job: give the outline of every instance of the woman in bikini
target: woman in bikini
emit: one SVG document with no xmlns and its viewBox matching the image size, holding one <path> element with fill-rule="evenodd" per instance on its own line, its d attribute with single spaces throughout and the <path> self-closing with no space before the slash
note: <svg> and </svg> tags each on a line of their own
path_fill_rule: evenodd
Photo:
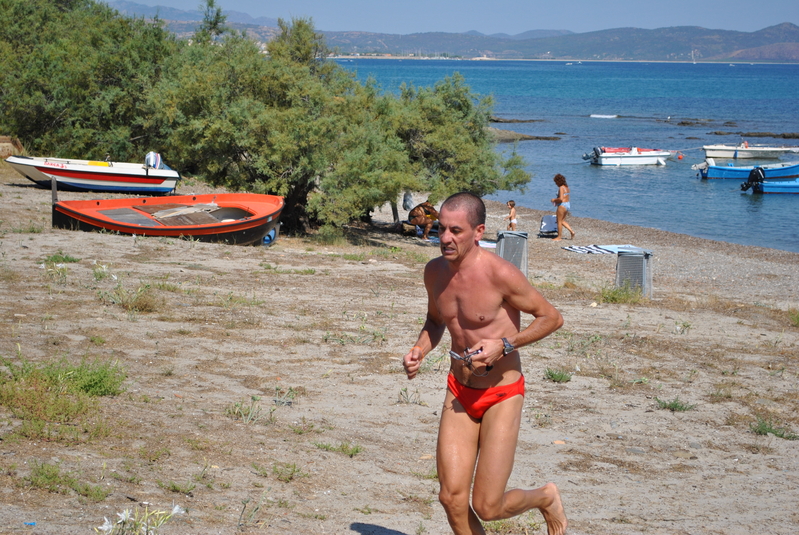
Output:
<svg viewBox="0 0 799 535">
<path fill-rule="evenodd" d="M 558 233 L 557 237 L 552 241 L 561 241 L 562 229 L 564 227 L 571 233 L 571 239 L 575 237 L 575 233 L 570 226 L 565 220 L 570 210 L 570 191 L 565 178 L 562 174 L 556 174 L 553 179 L 555 183 L 559 188 L 557 197 L 550 200 L 556 206 L 556 210 Z"/>
</svg>

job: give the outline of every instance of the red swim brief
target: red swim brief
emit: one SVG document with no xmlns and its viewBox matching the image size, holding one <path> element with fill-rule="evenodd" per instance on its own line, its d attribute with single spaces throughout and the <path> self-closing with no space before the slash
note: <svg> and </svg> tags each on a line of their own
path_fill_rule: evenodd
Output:
<svg viewBox="0 0 799 535">
<path fill-rule="evenodd" d="M 458 382 L 453 374 L 448 374 L 448 387 L 469 415 L 476 419 L 481 419 L 486 411 L 495 404 L 510 398 L 516 395 L 520 395 L 524 396 L 525 390 L 523 375 L 515 383 L 482 389 L 477 389 L 465 386 Z"/>
</svg>

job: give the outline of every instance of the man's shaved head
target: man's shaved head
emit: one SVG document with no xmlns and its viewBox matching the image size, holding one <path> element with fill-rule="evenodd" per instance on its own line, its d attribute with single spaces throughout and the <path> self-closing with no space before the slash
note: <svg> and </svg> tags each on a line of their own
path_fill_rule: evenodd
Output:
<svg viewBox="0 0 799 535">
<path fill-rule="evenodd" d="M 459 192 L 448 197 L 441 206 L 441 210 L 465 210 L 468 215 L 468 220 L 473 229 L 480 225 L 484 225 L 486 218 L 486 210 L 484 202 L 477 196 L 468 192 Z"/>
</svg>

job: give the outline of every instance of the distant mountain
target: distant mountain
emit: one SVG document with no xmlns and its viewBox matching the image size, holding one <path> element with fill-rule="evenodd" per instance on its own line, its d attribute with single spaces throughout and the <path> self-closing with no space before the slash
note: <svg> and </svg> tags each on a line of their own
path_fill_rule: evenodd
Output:
<svg viewBox="0 0 799 535">
<path fill-rule="evenodd" d="M 530 30 L 519 34 L 513 35 L 502 33 L 489 34 L 488 37 L 499 39 L 505 39 L 520 40 L 540 38 L 560 36 L 561 35 L 569 35 L 575 33 L 568 30 Z M 486 37 L 486 34 L 473 30 L 466 32 L 463 33 L 467 35 Z"/>
<path fill-rule="evenodd" d="M 611 61 L 629 60 L 644 61 L 690 61 L 692 56 L 698 61 L 799 62 L 799 26 L 787 22 L 754 32 L 714 30 L 694 26 L 672 27 L 653 29 L 621 28 L 576 34 L 567 30 L 532 30 L 514 35 L 500 33 L 487 36 L 475 30 L 463 33 L 428 32 L 405 35 L 376 33 L 359 31 L 333 32 L 322 31 L 329 46 L 342 54 L 477 57 L 504 59 L 600 60 Z M 180 37 L 191 37 L 202 18 L 201 10 L 187 11 L 160 6 L 152 7 L 125 0 L 108 0 L 110 6 L 129 16 L 158 17 L 167 22 L 167 27 Z M 277 19 L 263 17 L 254 18 L 245 13 L 226 10 L 227 25 L 237 30 L 243 30 L 254 39 L 265 42 L 276 36 Z"/>
<path fill-rule="evenodd" d="M 568 35 L 572 35 L 575 33 L 567 30 L 530 30 L 522 33 L 510 36 L 510 39 L 518 40 L 535 39 Z"/>
<path fill-rule="evenodd" d="M 162 20 L 169 21 L 198 22 L 202 21 L 203 15 L 199 8 L 194 11 L 181 10 L 163 6 L 148 6 L 125 0 L 112 0 L 105 2 L 111 7 L 128 16 L 138 16 L 148 18 L 153 18 L 157 16 Z M 250 14 L 234 11 L 222 11 L 227 18 L 227 23 L 237 23 L 251 25 L 273 27 L 277 27 L 277 19 L 264 17 L 253 18 Z"/>
<path fill-rule="evenodd" d="M 693 50 L 695 59 L 703 61 L 752 61 L 799 62 L 795 50 L 799 41 L 799 27 L 791 23 L 784 23 L 754 32 L 712 30 L 699 27 L 670 27 L 651 30 L 635 28 L 622 28 L 583 33 L 524 39 L 512 39 L 481 35 L 477 32 L 456 34 L 446 33 L 423 33 L 406 35 L 380 34 L 365 32 L 323 32 L 330 46 L 337 47 L 342 53 L 416 55 L 445 55 L 463 57 L 484 57 L 500 59 L 622 60 L 655 61 L 690 61 Z"/>
</svg>

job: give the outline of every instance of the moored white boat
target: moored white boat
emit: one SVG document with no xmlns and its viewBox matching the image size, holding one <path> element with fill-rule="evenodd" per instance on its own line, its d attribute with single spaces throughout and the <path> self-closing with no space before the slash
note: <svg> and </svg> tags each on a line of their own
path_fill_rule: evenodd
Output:
<svg viewBox="0 0 799 535">
<path fill-rule="evenodd" d="M 174 190 L 180 177 L 179 173 L 165 165 L 158 154 L 152 152 L 147 155 L 144 163 L 133 163 L 102 161 L 94 161 L 41 157 L 11 156 L 5 160 L 9 164 L 18 172 L 32 181 L 43 187 L 50 188 L 52 179 L 57 181 L 58 188 L 63 190 L 149 194 L 167 194 Z"/>
<path fill-rule="evenodd" d="M 651 149 L 635 147 L 595 147 L 592 151 L 583 155 L 583 160 L 589 160 L 591 164 L 596 165 L 610 166 L 633 165 L 665 165 L 668 158 L 672 155 L 671 151 L 656 149 Z"/>
<path fill-rule="evenodd" d="M 781 147 L 765 145 L 750 144 L 745 141 L 739 144 L 716 144 L 703 146 L 706 158 L 750 159 L 762 158 L 767 159 L 776 159 L 784 154 L 792 152 L 799 152 L 799 147 Z"/>
</svg>

